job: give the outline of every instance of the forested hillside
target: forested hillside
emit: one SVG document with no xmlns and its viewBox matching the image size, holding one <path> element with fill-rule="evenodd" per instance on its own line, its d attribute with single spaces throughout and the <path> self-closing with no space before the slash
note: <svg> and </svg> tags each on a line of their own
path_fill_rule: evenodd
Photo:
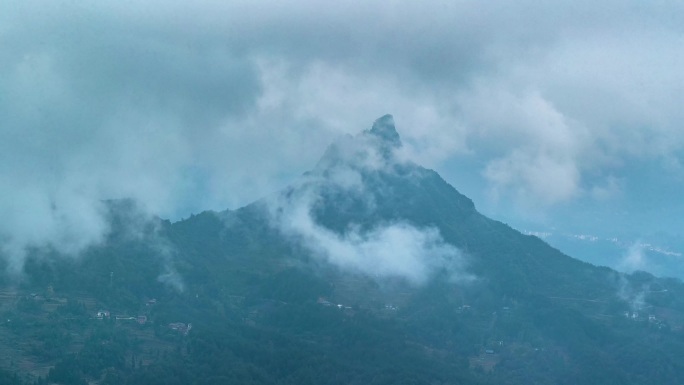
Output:
<svg viewBox="0 0 684 385">
<path fill-rule="evenodd" d="M 684 382 L 684 287 L 679 280 L 654 277 L 643 272 L 627 275 L 578 261 L 529 236 L 478 213 L 471 200 L 459 193 L 435 172 L 395 157 L 401 143 L 390 117 L 383 117 L 368 131 L 333 144 L 318 165 L 286 189 L 235 211 L 205 212 L 175 223 L 144 215 L 132 201 L 108 201 L 111 231 L 106 241 L 77 258 L 67 258 L 43 249 L 31 250 L 22 276 L 4 275 L 0 300 L 3 321 L 0 328 L 1 383 L 34 384 L 579 384 L 672 384 Z"/>
</svg>

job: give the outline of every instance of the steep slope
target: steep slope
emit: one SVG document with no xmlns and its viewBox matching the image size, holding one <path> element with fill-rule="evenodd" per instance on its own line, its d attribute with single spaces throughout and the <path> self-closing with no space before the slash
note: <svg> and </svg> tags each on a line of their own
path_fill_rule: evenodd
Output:
<svg viewBox="0 0 684 385">
<path fill-rule="evenodd" d="M 402 141 L 390 115 L 378 119 L 370 130 L 342 138 L 330 146 L 316 166 L 284 190 L 234 211 L 205 212 L 175 223 L 145 216 L 130 202 L 109 202 L 112 231 L 106 243 L 92 249 L 81 260 L 55 259 L 37 252 L 28 261 L 25 281 L 14 290 L 17 301 L 5 304 L 3 316 L 20 321 L 1 325 L 7 341 L 26 341 L 40 351 L 29 358 L 53 367 L 46 381 L 60 383 L 174 384 L 205 383 L 302 384 L 306 383 L 353 384 L 639 384 L 684 382 L 684 364 L 677 359 L 684 353 L 684 289 L 678 280 L 656 278 L 644 273 L 625 275 L 572 259 L 533 236 L 527 236 L 478 212 L 471 201 L 433 172 L 403 158 Z M 105 323 L 92 319 L 99 308 L 123 316 Z M 124 315 L 143 315 L 147 324 L 126 323 Z M 35 342 L 32 332 L 38 327 L 51 344 Z"/>
<path fill-rule="evenodd" d="M 238 259 L 242 268 L 252 263 L 250 281 L 253 285 L 259 274 L 264 274 L 259 295 L 280 300 L 312 301 L 322 296 L 334 302 L 364 308 L 381 315 L 391 309 L 410 343 L 472 359 L 493 360 L 493 365 L 471 362 L 471 368 L 496 368 L 499 375 L 505 377 L 524 366 L 531 372 L 510 378 L 510 383 L 524 383 L 534 378 L 540 383 L 588 382 L 596 369 L 605 374 L 600 381 L 621 381 L 639 383 L 643 380 L 630 379 L 635 369 L 624 362 L 641 359 L 640 348 L 657 357 L 658 365 L 670 368 L 665 381 L 683 377 L 683 368 L 666 349 L 682 350 L 681 335 L 677 332 L 677 343 L 664 348 L 662 331 L 679 330 L 681 319 L 680 282 L 659 280 L 649 275 L 626 276 L 573 259 L 535 237 L 524 235 L 508 226 L 479 214 L 470 200 L 444 181 L 437 173 L 401 159 L 401 141 L 390 116 L 378 119 L 372 128 L 354 137 L 345 137 L 330 147 L 315 168 L 286 190 L 234 212 L 206 213 L 174 225 L 175 230 L 196 228 L 201 223 L 217 221 L 206 244 L 229 266 Z M 656 365 L 638 368 L 649 376 L 660 373 Z M 211 278 L 219 283 L 229 267 Z M 237 291 L 250 292 L 245 286 Z M 534 356 L 541 349 L 547 353 Z M 486 350 L 497 354 L 481 354 Z"/>
</svg>

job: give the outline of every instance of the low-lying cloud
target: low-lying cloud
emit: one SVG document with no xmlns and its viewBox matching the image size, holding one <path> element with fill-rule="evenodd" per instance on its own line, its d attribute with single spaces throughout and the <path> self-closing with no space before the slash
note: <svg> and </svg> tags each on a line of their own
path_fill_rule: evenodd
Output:
<svg viewBox="0 0 684 385">
<path fill-rule="evenodd" d="M 359 272 L 372 277 L 385 278 L 403 278 L 413 284 L 422 284 L 438 271 L 445 271 L 455 280 L 462 280 L 468 276 L 463 271 L 463 256 L 457 248 L 445 242 L 436 228 L 418 228 L 407 222 L 399 222 L 378 224 L 370 229 L 363 230 L 357 225 L 352 224 L 343 232 L 339 233 L 316 223 L 311 212 L 312 207 L 305 203 L 287 202 L 288 207 L 281 207 L 282 212 L 276 220 L 281 231 L 309 251 L 312 255 L 348 271 Z"/>
<path fill-rule="evenodd" d="M 647 286 L 636 287 L 637 285 L 630 283 L 623 274 L 619 274 L 617 285 L 618 286 L 617 295 L 621 300 L 625 301 L 633 312 L 637 312 L 643 310 L 646 306 L 646 295 L 649 290 L 648 290 Z"/>
<path fill-rule="evenodd" d="M 649 264 L 645 255 L 644 245 L 640 242 L 637 241 L 630 246 L 627 250 L 621 261 L 619 262 L 618 267 L 619 270 L 629 273 L 640 270 L 644 270 Z"/>
</svg>

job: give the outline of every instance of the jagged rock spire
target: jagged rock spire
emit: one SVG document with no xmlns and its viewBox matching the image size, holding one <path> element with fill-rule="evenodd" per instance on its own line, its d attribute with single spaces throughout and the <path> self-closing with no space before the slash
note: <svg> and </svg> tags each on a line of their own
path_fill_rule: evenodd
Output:
<svg viewBox="0 0 684 385">
<path fill-rule="evenodd" d="M 369 154 L 373 153 L 381 156 L 385 162 L 390 163 L 394 162 L 394 150 L 402 146 L 401 139 L 395 128 L 393 116 L 388 114 L 377 119 L 370 130 L 365 130 L 355 136 L 348 135 L 340 138 L 330 145 L 316 167 L 319 170 L 328 168 L 342 164 L 351 165 L 362 165 L 369 160 Z"/>
<path fill-rule="evenodd" d="M 402 145 L 400 137 L 396 130 L 394 122 L 393 116 L 389 114 L 386 114 L 375 121 L 370 131 L 370 133 L 376 136 L 386 143 L 394 147 L 399 147 Z"/>
</svg>

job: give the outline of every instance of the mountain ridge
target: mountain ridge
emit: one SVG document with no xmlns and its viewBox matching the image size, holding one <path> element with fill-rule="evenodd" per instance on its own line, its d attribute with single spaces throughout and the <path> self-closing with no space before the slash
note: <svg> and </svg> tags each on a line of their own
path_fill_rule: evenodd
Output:
<svg viewBox="0 0 684 385">
<path fill-rule="evenodd" d="M 307 383 L 356 384 L 606 384 L 678 383 L 684 380 L 684 365 L 676 358 L 684 354 L 684 285 L 678 280 L 657 278 L 645 273 L 628 275 L 573 259 L 534 236 L 526 235 L 477 211 L 473 202 L 433 171 L 395 155 L 402 141 L 388 114 L 356 136 L 346 136 L 330 146 L 316 166 L 284 189 L 236 210 L 206 211 L 174 223 L 156 218 L 144 222 L 132 202 L 111 202 L 112 231 L 105 244 L 92 248 L 80 259 L 54 259 L 37 255 L 29 258 L 19 301 L 0 303 L 11 323 L 2 324 L 0 334 L 30 341 L 41 360 L 53 366 L 40 383 L 83 383 L 87 380 L 121 384 L 209 383 L 300 384 Z M 39 343 L 24 325 L 33 325 L 50 338 L 50 344 Z M 106 310 L 122 317 L 100 323 L 95 316 Z M 145 324 L 126 323 L 131 314 L 145 320 Z M 26 350 L 16 360 L 39 360 Z"/>
</svg>

